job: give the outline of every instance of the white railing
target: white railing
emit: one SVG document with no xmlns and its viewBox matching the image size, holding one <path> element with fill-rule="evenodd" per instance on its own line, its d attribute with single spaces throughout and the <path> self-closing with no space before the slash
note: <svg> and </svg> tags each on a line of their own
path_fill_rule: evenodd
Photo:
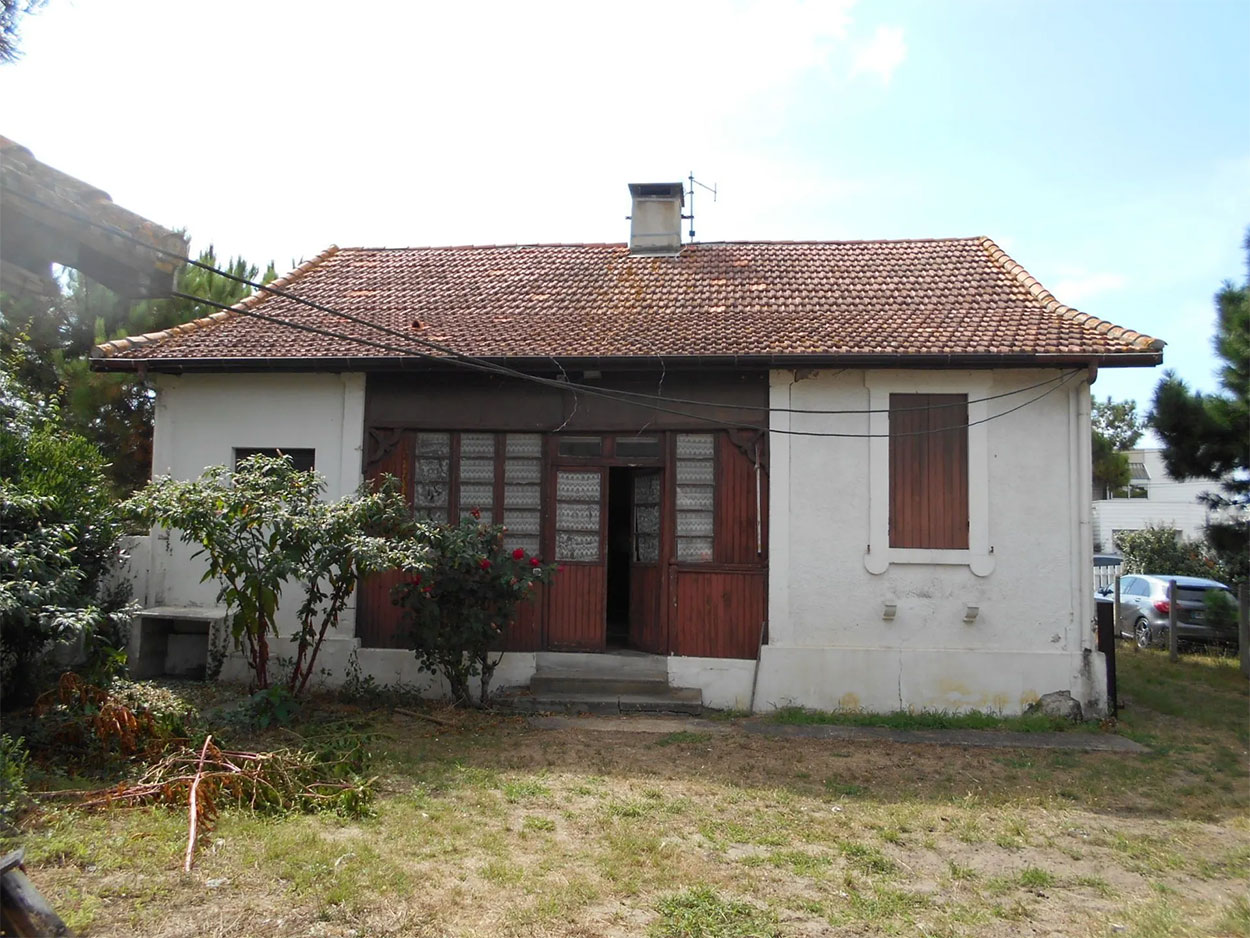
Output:
<svg viewBox="0 0 1250 938">
<path fill-rule="evenodd" d="M 1115 577 L 1123 572 L 1123 564 L 1101 566 L 1095 565 L 1093 569 L 1093 578 L 1095 590 L 1114 585 Z"/>
</svg>

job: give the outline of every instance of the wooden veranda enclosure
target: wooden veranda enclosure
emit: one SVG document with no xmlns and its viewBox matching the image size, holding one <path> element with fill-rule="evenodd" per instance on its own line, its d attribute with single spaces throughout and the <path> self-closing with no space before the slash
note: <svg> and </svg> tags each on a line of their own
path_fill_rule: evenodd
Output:
<svg viewBox="0 0 1250 938">
<path fill-rule="evenodd" d="M 655 654 L 735 658 L 756 658 L 766 620 L 768 467 L 767 434 L 758 428 L 767 411 L 751 409 L 766 401 L 765 383 L 736 375 L 721 381 L 691 381 L 684 392 L 693 398 L 725 402 L 723 410 L 705 408 L 698 416 L 662 413 L 613 400 L 569 403 L 557 391 L 485 381 L 448 388 L 429 381 L 371 379 L 367 409 L 365 472 L 369 479 L 395 475 L 417 514 L 443 522 L 478 510 L 482 519 L 507 527 L 507 544 L 562 565 L 562 571 L 525 604 L 505 643 L 506 650 L 596 651 L 627 647 Z M 357 631 L 364 647 L 405 647 L 401 616 L 389 598 L 398 574 L 376 576 L 361 586 Z M 730 420 L 754 426 L 733 429 Z"/>
</svg>

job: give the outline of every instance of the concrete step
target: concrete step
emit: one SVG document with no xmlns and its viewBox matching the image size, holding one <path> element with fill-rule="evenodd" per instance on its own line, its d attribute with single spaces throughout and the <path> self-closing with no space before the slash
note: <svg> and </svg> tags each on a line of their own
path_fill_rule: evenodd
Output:
<svg viewBox="0 0 1250 938">
<path fill-rule="evenodd" d="M 613 651 L 601 653 L 538 652 L 535 657 L 536 670 L 539 674 L 548 672 L 564 675 L 574 673 L 587 677 L 599 677 L 607 679 L 667 679 L 667 659 L 663 656 L 633 651 Z"/>
<path fill-rule="evenodd" d="M 664 693 L 630 694 L 563 693 L 555 692 L 533 693 L 513 688 L 495 695 L 494 702 L 496 706 L 525 712 L 613 714 L 638 713 L 668 713 L 698 715 L 702 714 L 702 694 L 699 688 L 669 688 Z"/>
<path fill-rule="evenodd" d="M 568 672 L 539 671 L 534 674 L 529 685 L 530 691 L 537 696 L 550 693 L 565 694 L 581 694 L 601 696 L 638 695 L 662 695 L 669 690 L 667 674 L 657 677 L 647 677 L 589 676 L 579 671 Z"/>
</svg>

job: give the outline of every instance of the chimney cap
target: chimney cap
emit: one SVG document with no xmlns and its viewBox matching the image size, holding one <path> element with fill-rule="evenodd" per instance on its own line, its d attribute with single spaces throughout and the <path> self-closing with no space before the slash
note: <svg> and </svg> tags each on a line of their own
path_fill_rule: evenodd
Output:
<svg viewBox="0 0 1250 938">
<path fill-rule="evenodd" d="M 631 196 L 636 199 L 642 198 L 647 199 L 651 198 L 658 199 L 676 199 L 684 206 L 684 184 L 680 182 L 671 182 L 669 183 L 632 183 L 628 184 Z"/>
</svg>

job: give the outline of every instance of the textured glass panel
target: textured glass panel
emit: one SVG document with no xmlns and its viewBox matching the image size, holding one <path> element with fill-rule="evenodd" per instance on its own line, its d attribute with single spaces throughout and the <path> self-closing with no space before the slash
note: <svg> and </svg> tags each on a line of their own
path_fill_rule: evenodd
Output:
<svg viewBox="0 0 1250 938">
<path fill-rule="evenodd" d="M 460 450 L 462 459 L 469 458 L 478 458 L 493 459 L 495 447 L 494 434 L 484 433 L 462 433 L 461 438 L 461 446 Z"/>
<path fill-rule="evenodd" d="M 493 486 L 481 484 L 461 484 L 459 503 L 463 513 L 475 507 L 485 511 L 493 507 Z"/>
<path fill-rule="evenodd" d="M 599 539 L 598 534 L 557 533 L 556 542 L 556 550 L 557 560 L 593 562 L 599 560 Z"/>
<path fill-rule="evenodd" d="M 504 539 L 505 548 L 510 551 L 520 548 L 526 551 L 530 556 L 534 556 L 538 555 L 539 549 L 539 536 L 524 535 L 516 534 L 509 530 Z"/>
<path fill-rule="evenodd" d="M 679 460 L 690 458 L 697 459 L 711 459 L 714 455 L 714 439 L 712 434 L 678 434 L 676 445 L 676 455 Z"/>
<path fill-rule="evenodd" d="M 679 537 L 686 536 L 711 537 L 713 530 L 713 516 L 711 512 L 678 511 L 676 529 Z"/>
<path fill-rule="evenodd" d="M 540 434 L 507 434 L 505 446 L 506 456 L 510 459 L 518 457 L 540 459 L 542 454 L 542 438 Z"/>
<path fill-rule="evenodd" d="M 710 485 L 696 485 L 678 484 L 676 488 L 676 507 L 679 511 L 686 510 L 712 511 L 714 507 L 714 487 Z"/>
<path fill-rule="evenodd" d="M 659 437 L 631 437 L 621 438 L 617 437 L 615 444 L 615 456 L 623 458 L 635 457 L 644 458 L 653 458 L 662 455 Z"/>
<path fill-rule="evenodd" d="M 685 460 L 677 462 L 676 469 L 676 480 L 678 484 L 687 483 L 710 485 L 714 483 L 714 462 L 710 460 Z"/>
<path fill-rule="evenodd" d="M 636 539 L 636 561 L 642 563 L 657 563 L 659 559 L 659 540 L 657 536 L 649 534 L 639 534 Z"/>
<path fill-rule="evenodd" d="M 681 562 L 707 562 L 713 560 L 713 546 L 712 538 L 679 537 L 677 541 L 677 559 Z"/>
<path fill-rule="evenodd" d="M 537 460 L 508 458 L 505 465 L 505 482 L 510 483 L 528 483 L 535 484 L 541 481 L 541 462 Z"/>
<path fill-rule="evenodd" d="M 540 534 L 541 516 L 538 510 L 518 510 L 510 508 L 504 512 L 504 523 L 510 533 L 530 535 L 536 535 Z"/>
<path fill-rule="evenodd" d="M 599 531 L 600 525 L 600 512 L 598 503 L 558 503 L 556 507 L 556 526 L 558 531 Z"/>
<path fill-rule="evenodd" d="M 601 473 L 597 472 L 560 472 L 557 476 L 557 499 L 563 499 L 599 502 Z"/>
<path fill-rule="evenodd" d="M 448 501 L 448 491 L 446 483 L 418 481 L 414 489 L 414 503 L 417 507 L 426 508 L 442 506 L 446 508 Z"/>
<path fill-rule="evenodd" d="M 510 484 L 505 486 L 504 493 L 504 502 L 506 508 L 538 508 L 541 503 L 541 487 L 536 484 Z"/>
<path fill-rule="evenodd" d="M 421 481 L 444 482 L 449 479 L 449 464 L 447 460 L 435 458 L 419 458 L 417 462 L 416 478 Z"/>
<path fill-rule="evenodd" d="M 561 456 L 582 457 L 594 457 L 602 454 L 602 439 L 598 437 L 561 437 L 558 441 L 558 451 Z"/>
<path fill-rule="evenodd" d="M 660 476 L 656 473 L 634 476 L 634 504 L 658 505 L 660 501 Z"/>
<path fill-rule="evenodd" d="M 658 506 L 635 506 L 635 530 L 640 534 L 658 534 L 660 526 L 660 511 Z"/>
<path fill-rule="evenodd" d="M 422 456 L 439 456 L 446 457 L 450 456 L 450 433 L 419 433 L 417 437 L 417 455 Z"/>
<path fill-rule="evenodd" d="M 495 476 L 495 465 L 493 460 L 475 459 L 462 459 L 460 465 L 460 478 L 462 482 L 480 482 L 493 484 Z"/>
<path fill-rule="evenodd" d="M 487 509 L 479 509 L 479 516 L 476 520 L 483 524 L 489 524 L 493 523 L 491 510 Z M 460 519 L 472 518 L 471 507 L 461 507 Z"/>
</svg>

